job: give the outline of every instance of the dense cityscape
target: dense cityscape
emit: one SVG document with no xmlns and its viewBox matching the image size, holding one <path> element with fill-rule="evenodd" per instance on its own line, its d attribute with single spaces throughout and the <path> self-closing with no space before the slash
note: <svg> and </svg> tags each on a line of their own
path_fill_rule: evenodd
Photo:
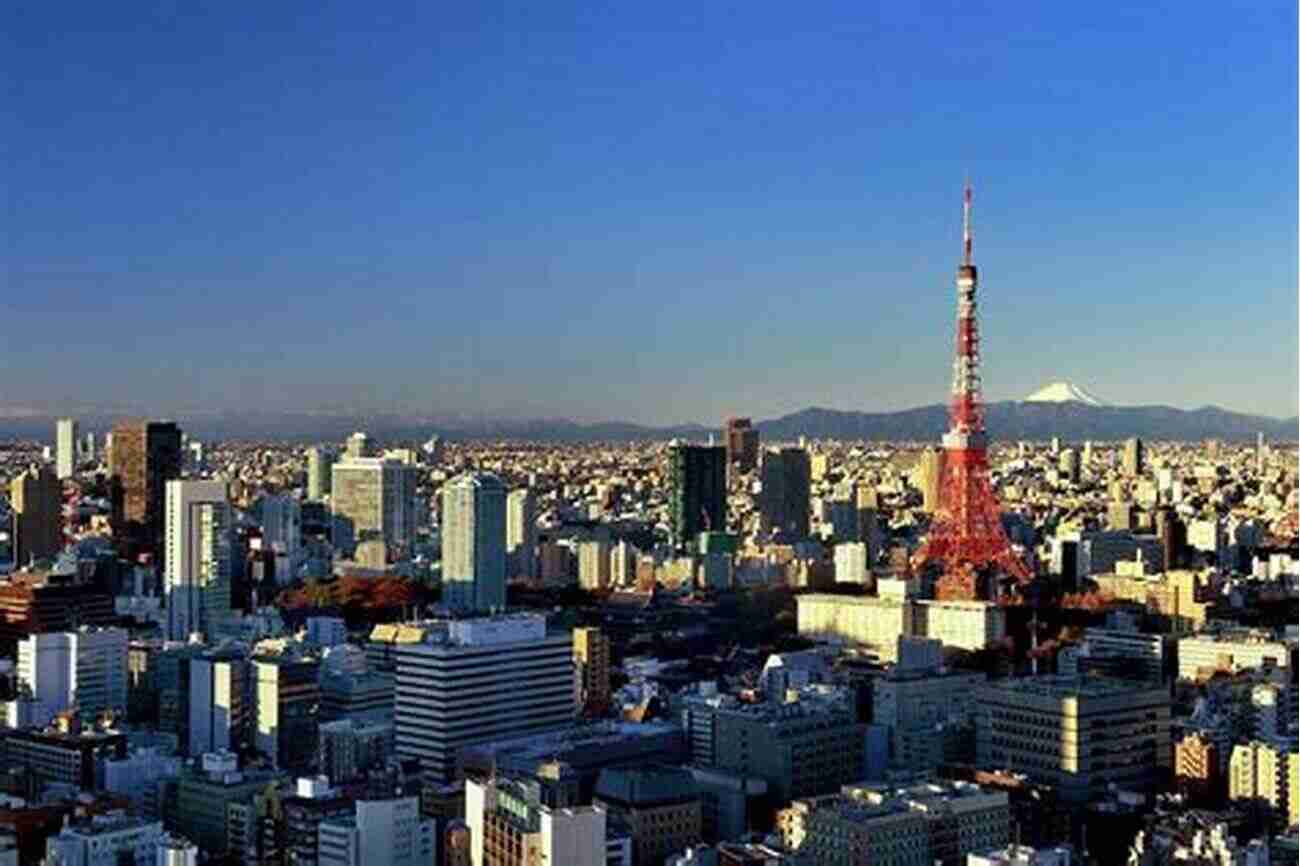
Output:
<svg viewBox="0 0 1300 866">
<path fill-rule="evenodd" d="M 766 440 L 749 418 L 730 418 L 706 441 L 559 444 L 521 441 L 380 441 L 359 430 L 340 444 L 200 440 L 172 421 L 124 419 L 101 431 L 61 418 L 48 441 L 5 441 L 0 456 L 6 502 L 0 587 L 0 864 L 310 866 L 717 866 L 1192 864 L 1239 866 L 1297 863 L 1300 817 L 1297 667 L 1297 478 L 1295 442 L 992 441 L 985 431 L 968 186 L 948 431 L 939 447 L 926 442 Z M 1032 397 L 1062 405 L 1094 399 L 1065 382 Z"/>
</svg>

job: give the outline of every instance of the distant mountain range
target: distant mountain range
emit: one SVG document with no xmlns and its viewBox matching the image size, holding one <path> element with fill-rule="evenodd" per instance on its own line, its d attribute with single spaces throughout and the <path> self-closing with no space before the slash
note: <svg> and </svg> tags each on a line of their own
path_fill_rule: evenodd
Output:
<svg viewBox="0 0 1300 866">
<path fill-rule="evenodd" d="M 421 440 L 435 433 L 453 439 L 521 439 L 558 442 L 657 440 L 679 437 L 701 440 L 719 429 L 702 425 L 655 427 L 619 422 L 584 424 L 564 419 L 494 420 L 465 416 L 445 417 L 336 411 L 332 412 L 230 412 L 175 415 L 184 430 L 197 437 L 305 441 L 336 441 L 361 428 L 380 439 Z M 991 403 L 986 408 L 987 427 L 993 440 L 1045 440 L 1057 435 L 1066 441 L 1116 440 L 1134 436 L 1155 440 L 1252 440 L 1260 432 L 1273 441 L 1296 441 L 1300 418 L 1281 419 L 1238 413 L 1214 407 L 1185 410 L 1159 405 L 1122 407 L 1060 398 L 1066 391 L 1057 387 L 1047 399 Z M 900 411 L 876 413 L 812 408 L 755 424 L 766 441 L 794 440 L 803 435 L 815 439 L 898 441 L 937 440 L 947 426 L 947 409 L 939 404 Z M 55 417 L 38 412 L 0 409 L 0 439 L 25 438 L 53 441 Z M 96 412 L 79 415 L 83 429 L 106 430 L 121 413 Z"/>
</svg>

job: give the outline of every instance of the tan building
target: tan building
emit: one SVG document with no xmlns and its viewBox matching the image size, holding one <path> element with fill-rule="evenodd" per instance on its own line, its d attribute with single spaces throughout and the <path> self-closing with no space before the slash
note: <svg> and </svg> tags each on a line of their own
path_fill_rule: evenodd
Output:
<svg viewBox="0 0 1300 866">
<path fill-rule="evenodd" d="M 1006 636 L 1006 613 L 999 605 L 981 601 L 947 600 L 916 600 L 914 604 L 915 613 L 914 618 L 915 634 L 940 641 L 946 646 L 970 650 L 977 650 L 1000 643 Z"/>
<path fill-rule="evenodd" d="M 864 862 L 877 866 L 961 866 L 968 851 L 984 851 L 1004 846 L 1011 840 L 1011 814 L 1008 793 L 965 782 L 944 782 L 897 789 L 863 785 L 845 786 L 840 793 L 816 798 L 796 800 L 777 814 L 777 829 L 786 847 L 798 853 L 798 862 L 812 866 L 850 866 Z"/>
<path fill-rule="evenodd" d="M 818 639 L 836 639 L 865 646 L 875 651 L 882 662 L 892 662 L 897 660 L 898 637 L 917 635 L 914 606 L 910 602 L 887 598 L 808 594 L 797 598 L 797 628 L 800 636 Z"/>
<path fill-rule="evenodd" d="M 942 448 L 932 447 L 922 451 L 913 473 L 912 484 L 922 492 L 924 510 L 932 515 L 940 506 L 942 478 L 945 461 L 945 452 Z"/>
<path fill-rule="evenodd" d="M 1269 807 L 1279 822 L 1294 826 L 1300 822 L 1300 755 L 1295 739 L 1288 741 L 1255 741 L 1234 746 L 1230 760 L 1228 796 L 1230 800 L 1254 802 Z"/>
<path fill-rule="evenodd" d="M 598 628 L 575 628 L 573 634 L 573 655 L 575 666 L 575 684 L 578 690 L 578 705 L 586 711 L 601 712 L 610 702 L 610 641 Z"/>
<path fill-rule="evenodd" d="M 597 780 L 594 797 L 594 804 L 621 820 L 631 831 L 633 849 L 632 866 L 658 866 L 669 856 L 702 840 L 702 805 L 697 783 L 691 773 L 684 768 L 668 766 L 642 766 L 603 770 Z"/>
<path fill-rule="evenodd" d="M 1296 668 L 1297 648 L 1295 642 L 1276 641 L 1268 630 L 1231 630 L 1182 638 L 1177 645 L 1179 678 L 1193 680 L 1202 679 L 1218 672 L 1234 673 L 1251 668 Z"/>
<path fill-rule="evenodd" d="M 1191 631 L 1205 624 L 1209 603 L 1196 600 L 1202 584 L 1202 575 L 1192 571 L 1180 570 L 1154 574 L 1137 574 L 1133 575 L 1103 574 L 1094 576 L 1099 592 L 1121 601 L 1133 601 L 1144 605 L 1154 612 L 1169 617 L 1177 631 Z"/>
<path fill-rule="evenodd" d="M 1174 770 L 1176 783 L 1180 791 L 1196 799 L 1203 801 L 1216 799 L 1220 794 L 1222 782 L 1219 770 L 1218 746 L 1202 734 L 1196 733 L 1181 738 L 1174 748 Z"/>
<path fill-rule="evenodd" d="M 13 557 L 16 567 L 25 567 L 35 560 L 53 559 L 63 547 L 62 514 L 62 485 L 55 473 L 47 467 L 34 465 L 12 479 L 10 486 L 10 501 L 13 512 Z"/>
<path fill-rule="evenodd" d="M 120 508 L 114 507 L 121 529 L 141 543 L 161 555 L 164 522 L 166 481 L 181 477 L 181 431 L 174 422 L 131 420 L 119 422 L 113 429 L 108 460 L 110 476 L 114 479 L 120 493 Z"/>
<path fill-rule="evenodd" d="M 582 589 L 590 591 L 607 589 L 610 584 L 610 544 L 603 540 L 589 540 L 578 543 L 578 583 Z"/>
</svg>

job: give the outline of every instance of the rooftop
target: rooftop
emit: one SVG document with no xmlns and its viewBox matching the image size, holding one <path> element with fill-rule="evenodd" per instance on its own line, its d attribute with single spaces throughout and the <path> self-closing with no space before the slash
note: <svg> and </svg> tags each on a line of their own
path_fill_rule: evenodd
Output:
<svg viewBox="0 0 1300 866">
<path fill-rule="evenodd" d="M 1149 691 L 1153 688 L 1149 683 L 1088 676 L 1041 675 L 1006 679 L 989 682 L 985 688 L 1055 698 L 1080 697 L 1095 698 L 1120 696 L 1126 694 Z"/>
</svg>

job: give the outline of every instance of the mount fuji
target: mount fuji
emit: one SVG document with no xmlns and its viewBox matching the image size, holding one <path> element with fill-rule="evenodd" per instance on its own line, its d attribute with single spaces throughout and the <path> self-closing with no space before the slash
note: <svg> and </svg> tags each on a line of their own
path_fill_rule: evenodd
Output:
<svg viewBox="0 0 1300 866">
<path fill-rule="evenodd" d="M 1023 402 L 1038 403 L 1062 403 L 1075 402 L 1097 407 L 1109 405 L 1084 389 L 1069 382 L 1059 381 L 1047 385 L 1025 398 Z"/>
</svg>

